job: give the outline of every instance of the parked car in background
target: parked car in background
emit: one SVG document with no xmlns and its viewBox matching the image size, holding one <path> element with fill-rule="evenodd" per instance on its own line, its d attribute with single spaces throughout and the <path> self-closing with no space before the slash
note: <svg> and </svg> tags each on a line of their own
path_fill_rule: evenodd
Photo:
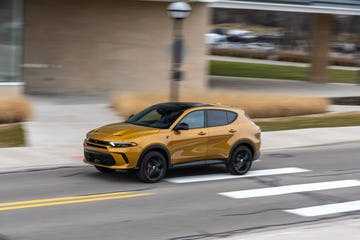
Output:
<svg viewBox="0 0 360 240">
<path fill-rule="evenodd" d="M 264 34 L 262 35 L 258 35 L 257 38 L 258 41 L 270 43 L 276 44 L 280 44 L 281 43 L 283 39 L 283 35 L 275 34 Z"/>
<path fill-rule="evenodd" d="M 261 129 L 253 123 L 243 110 L 236 108 L 198 103 L 161 103 L 150 107 L 131 117 L 125 122 L 112 124 L 97 128 L 88 133 L 84 142 L 84 162 L 95 166 L 100 172 L 109 173 L 119 170 L 134 170 L 142 181 L 149 183 L 157 182 L 164 177 L 167 169 L 179 166 L 185 166 L 220 163 L 225 164 L 230 173 L 239 175 L 248 173 L 253 161 L 259 157 L 261 140 L 260 141 Z"/>
<path fill-rule="evenodd" d="M 206 33 L 205 36 L 205 40 L 206 44 L 211 45 L 216 45 L 220 43 L 225 41 L 226 40 L 226 36 L 225 35 L 221 35 L 216 33 Z"/>
<path fill-rule="evenodd" d="M 224 37 L 227 33 L 227 30 L 224 28 L 215 28 L 211 30 L 211 33 L 215 33 L 220 35 L 224 35 Z"/>
<path fill-rule="evenodd" d="M 347 54 L 354 53 L 357 51 L 357 46 L 355 44 L 347 43 L 335 43 L 331 45 L 331 49 L 336 52 Z"/>
<path fill-rule="evenodd" d="M 254 42 L 257 38 L 257 34 L 256 36 L 253 32 L 245 30 L 229 30 L 227 33 L 227 40 L 230 42 L 246 42 L 244 43 Z"/>
</svg>

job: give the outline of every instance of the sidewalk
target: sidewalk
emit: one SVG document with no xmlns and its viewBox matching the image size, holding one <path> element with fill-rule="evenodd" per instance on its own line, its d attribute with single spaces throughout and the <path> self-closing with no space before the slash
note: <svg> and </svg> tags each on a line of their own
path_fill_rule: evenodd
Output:
<svg viewBox="0 0 360 240">
<path fill-rule="evenodd" d="M 304 81 L 287 80 L 267 79 L 234 77 L 214 76 L 209 76 L 209 84 L 212 89 L 225 89 L 235 91 L 240 94 L 257 94 L 291 96 L 321 97 L 335 97 L 358 96 L 360 95 L 360 85 L 341 83 L 325 83 L 323 84 Z"/>
<path fill-rule="evenodd" d="M 119 117 L 108 106 L 108 99 L 97 96 L 79 97 L 75 96 L 63 97 L 29 96 L 34 106 L 34 116 L 32 120 L 24 124 L 27 140 L 27 147 L 8 148 L 0 148 L 0 153 L 2 166 L 0 172 L 8 172 L 74 166 L 84 165 L 82 161 L 83 151 L 82 144 L 87 132 L 99 126 L 115 122 L 123 121 L 123 118 Z"/>
</svg>

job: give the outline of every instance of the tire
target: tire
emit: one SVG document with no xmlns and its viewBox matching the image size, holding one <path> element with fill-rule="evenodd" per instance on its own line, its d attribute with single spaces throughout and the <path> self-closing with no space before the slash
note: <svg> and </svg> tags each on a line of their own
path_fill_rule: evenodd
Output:
<svg viewBox="0 0 360 240">
<path fill-rule="evenodd" d="M 117 170 L 108 168 L 97 166 L 94 167 L 100 172 L 105 173 L 113 173 Z"/>
<path fill-rule="evenodd" d="M 160 153 L 156 151 L 152 151 L 145 154 L 145 155 L 141 160 L 140 167 L 137 173 L 138 178 L 144 182 L 147 183 L 153 183 L 157 182 L 164 177 L 165 174 L 167 169 L 165 157 Z"/>
<path fill-rule="evenodd" d="M 231 174 L 238 175 L 243 175 L 247 173 L 250 169 L 252 164 L 253 156 L 253 155 L 249 148 L 245 146 L 238 146 L 233 152 L 228 163 L 226 165 L 228 170 Z"/>
</svg>

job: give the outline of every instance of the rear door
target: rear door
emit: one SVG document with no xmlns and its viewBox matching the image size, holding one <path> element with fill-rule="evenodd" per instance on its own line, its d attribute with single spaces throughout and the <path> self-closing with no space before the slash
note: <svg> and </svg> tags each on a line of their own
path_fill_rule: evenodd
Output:
<svg viewBox="0 0 360 240">
<path fill-rule="evenodd" d="M 209 137 L 208 140 L 208 159 L 223 159 L 227 158 L 230 151 L 231 146 L 232 142 L 231 139 L 239 130 L 235 123 L 237 116 L 235 112 L 224 110 L 207 110 L 207 124 Z"/>
</svg>

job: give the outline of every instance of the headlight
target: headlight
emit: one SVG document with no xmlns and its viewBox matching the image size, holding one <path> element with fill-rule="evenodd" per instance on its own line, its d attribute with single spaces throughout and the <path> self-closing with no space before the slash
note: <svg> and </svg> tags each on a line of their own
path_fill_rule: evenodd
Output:
<svg viewBox="0 0 360 240">
<path fill-rule="evenodd" d="M 137 143 L 131 142 L 110 142 L 109 144 L 113 147 L 124 148 L 128 147 L 132 147 L 137 146 Z"/>
</svg>

